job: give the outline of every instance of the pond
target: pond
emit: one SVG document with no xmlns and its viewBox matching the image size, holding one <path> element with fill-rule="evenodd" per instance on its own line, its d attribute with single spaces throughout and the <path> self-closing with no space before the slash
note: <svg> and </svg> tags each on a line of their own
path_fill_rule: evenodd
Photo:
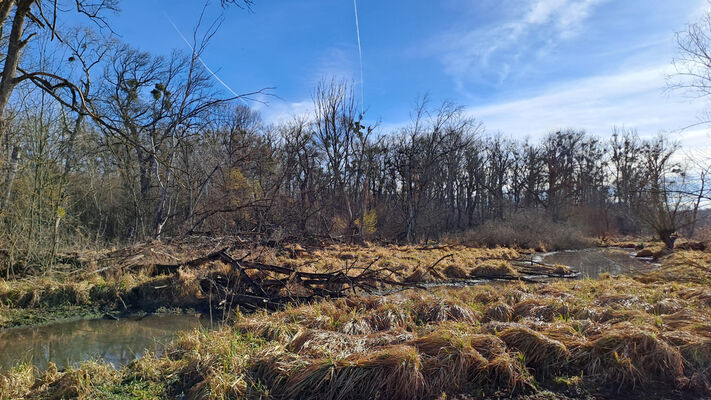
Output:
<svg viewBox="0 0 711 400">
<path fill-rule="evenodd" d="M 646 271 L 657 266 L 648 258 L 635 258 L 636 251 L 632 249 L 617 248 L 611 247 L 609 248 L 593 248 L 578 250 L 572 250 L 539 254 L 534 255 L 533 260 L 547 264 L 561 264 L 570 267 L 575 271 L 581 273 L 581 277 L 597 278 L 601 273 L 609 273 L 613 275 L 640 272 Z"/>
<path fill-rule="evenodd" d="M 150 351 L 161 353 L 164 345 L 176 336 L 176 332 L 209 326 L 209 322 L 194 315 L 180 314 L 154 314 L 141 317 L 122 318 L 118 320 L 79 320 L 34 327 L 11 328 L 0 332 L 0 371 L 5 371 L 20 362 L 30 361 L 41 370 L 46 369 L 50 361 L 54 362 L 59 369 L 90 359 L 103 360 L 117 367 L 124 365 Z"/>
</svg>

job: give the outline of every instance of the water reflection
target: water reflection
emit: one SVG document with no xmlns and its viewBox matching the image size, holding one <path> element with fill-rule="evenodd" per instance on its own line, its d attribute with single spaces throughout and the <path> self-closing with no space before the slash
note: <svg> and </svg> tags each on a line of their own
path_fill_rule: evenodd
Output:
<svg viewBox="0 0 711 400">
<path fill-rule="evenodd" d="M 615 248 L 590 248 L 592 249 L 575 250 L 541 254 L 536 257 L 538 261 L 548 264 L 562 264 L 570 267 L 579 272 L 584 276 L 595 278 L 603 273 L 609 273 L 615 275 L 645 271 L 656 266 L 647 259 L 634 258 L 635 252 L 629 249 Z"/>
<path fill-rule="evenodd" d="M 167 342 L 175 336 L 178 331 L 189 330 L 203 326 L 204 321 L 193 315 L 151 315 L 141 318 L 127 318 L 119 320 L 85 320 L 65 322 L 39 327 L 16 328 L 0 331 L 0 370 L 6 370 L 20 362 L 30 361 L 40 369 L 45 369 L 51 360 L 60 368 L 90 359 L 101 359 L 115 366 L 121 366 L 142 355 L 148 350 L 159 352 Z"/>
</svg>

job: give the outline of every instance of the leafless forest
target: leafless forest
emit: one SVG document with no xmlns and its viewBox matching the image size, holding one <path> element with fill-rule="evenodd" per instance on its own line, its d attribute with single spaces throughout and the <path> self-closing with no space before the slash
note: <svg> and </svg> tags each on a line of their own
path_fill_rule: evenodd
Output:
<svg viewBox="0 0 711 400">
<path fill-rule="evenodd" d="M 711 112 L 672 132 L 643 132 L 630 125 L 590 132 L 584 126 L 550 127 L 549 133 L 491 130 L 470 105 L 436 101 L 426 94 L 411 100 L 407 122 L 367 109 L 363 94 L 363 63 L 357 5 L 354 1 L 361 84 L 325 74 L 311 90 L 308 111 L 276 118 L 264 111 L 280 93 L 269 87 L 232 91 L 202 59 L 232 10 L 251 16 L 252 0 L 207 1 L 186 43 L 188 51 L 145 52 L 113 31 L 112 18 L 126 2 L 115 0 L 0 0 L 0 350 L 0 400 L 25 398 L 198 399 L 544 399 L 689 398 L 711 394 L 711 146 L 681 146 L 685 128 L 708 129 Z M 704 14 L 675 35 L 676 55 L 659 87 L 701 99 L 711 96 L 711 3 Z M 536 2 L 548 14 L 565 5 L 582 16 L 580 3 Z"/>
<path fill-rule="evenodd" d="M 199 234 L 259 234 L 277 241 L 287 237 L 331 237 L 353 242 L 368 240 L 408 243 L 438 239 L 455 233 L 484 244 L 536 246 L 535 240 L 555 242 L 555 232 L 569 240 L 560 246 L 574 246 L 576 237 L 655 233 L 672 247 L 675 235 L 693 236 L 709 199 L 709 158 L 690 155 L 670 137 L 620 127 L 609 140 L 575 127 L 552 132 L 542 140 L 521 139 L 527 132 L 490 132 L 455 103 L 432 104 L 426 97 L 413 101 L 410 121 L 400 127 L 383 129 L 360 112 L 351 82 L 326 79 L 313 90 L 313 111 L 277 124 L 265 122 L 247 105 L 251 96 L 225 97 L 199 60 L 216 28 L 195 31 L 193 54 L 176 51 L 167 57 L 144 53 L 106 34 L 105 14 L 118 6 L 109 0 L 98 4 L 77 2 L 87 26 L 61 32 L 55 30 L 56 18 L 62 18 L 63 10 L 38 1 L 3 1 L 5 65 L 0 86 L 0 109 L 2 113 L 2 242 L 9 266 L 19 260 L 29 264 L 48 263 L 60 249 L 140 241 L 144 239 Z M 704 59 L 694 51 L 707 44 L 691 40 L 701 33 L 692 29 L 678 38 L 691 58 L 679 61 L 681 67 L 696 68 Z M 707 82 L 693 82 L 697 89 Z"/>
</svg>

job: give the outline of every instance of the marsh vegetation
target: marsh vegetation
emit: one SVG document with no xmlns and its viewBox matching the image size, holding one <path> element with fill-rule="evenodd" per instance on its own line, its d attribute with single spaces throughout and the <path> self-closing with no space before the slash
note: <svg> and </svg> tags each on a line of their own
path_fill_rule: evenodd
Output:
<svg viewBox="0 0 711 400">
<path fill-rule="evenodd" d="M 422 96 L 412 104 L 408 122 L 387 125 L 367 112 L 355 83 L 327 76 L 314 85 L 308 111 L 271 121 L 257 111 L 275 93 L 267 88 L 238 96 L 202 59 L 224 19 L 208 22 L 210 11 L 252 7 L 252 0 L 225 0 L 203 7 L 186 52 L 150 53 L 122 40 L 111 28 L 111 14 L 118 11 L 119 0 L 1 0 L 0 5 L 0 375 L 0 399 L 86 399 L 348 399 L 595 398 L 702 397 L 711 395 L 711 155 L 683 147 L 670 136 L 626 128 L 594 133 L 573 126 L 532 137 L 490 131 L 466 106 Z M 667 85 L 705 98 L 710 92 L 711 16 L 711 12 L 676 36 L 679 53 Z"/>
<path fill-rule="evenodd" d="M 175 397 L 202 398 L 455 398 L 460 395 L 518 397 L 547 393 L 570 398 L 590 396 L 703 395 L 709 391 L 711 311 L 711 253 L 681 249 L 627 275 L 602 274 L 596 279 L 569 279 L 567 267 L 558 277 L 538 284 L 515 280 L 529 274 L 530 250 L 473 248 L 462 246 L 319 246 L 247 247 L 229 251 L 236 260 L 289 267 L 301 272 L 328 273 L 354 264 L 390 274 L 391 284 L 373 281 L 380 291 L 370 294 L 360 288 L 339 292 L 331 285 L 333 297 L 321 296 L 286 303 L 275 309 L 223 308 L 230 295 L 201 290 L 201 277 L 236 274 L 230 263 L 218 259 L 190 268 L 190 260 L 200 254 L 185 251 L 185 244 L 168 245 L 155 243 L 118 250 L 90 263 L 93 268 L 132 253 L 135 264 L 119 263 L 90 279 L 66 281 L 44 277 L 4 283 L 0 312 L 6 325 L 28 322 L 16 317 L 33 313 L 47 316 L 66 307 L 97 307 L 102 312 L 145 309 L 146 304 L 199 309 L 215 318 L 217 329 L 184 331 L 158 355 L 150 353 L 117 369 L 101 360 L 76 363 L 65 369 L 20 364 L 2 373 L 0 388 L 5 397 L 65 398 L 70 397 L 93 398 Z M 292 279 L 283 289 L 294 295 L 308 293 L 309 287 Z M 268 282 L 270 271 L 247 269 L 253 281 Z M 177 271 L 162 272 L 159 267 L 188 254 Z M 432 283 L 465 282 L 470 278 L 475 285 L 437 286 Z M 216 244 L 211 238 L 203 251 L 209 254 Z M 547 276 L 564 267 L 550 265 Z M 233 290 L 250 290 L 244 283 Z M 354 267 L 353 276 L 363 273 Z"/>
</svg>

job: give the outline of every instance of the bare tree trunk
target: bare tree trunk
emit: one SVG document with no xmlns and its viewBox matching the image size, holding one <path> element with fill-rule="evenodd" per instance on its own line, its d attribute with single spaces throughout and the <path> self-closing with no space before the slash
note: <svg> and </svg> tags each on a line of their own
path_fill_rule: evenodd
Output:
<svg viewBox="0 0 711 400">
<path fill-rule="evenodd" d="M 694 236 L 697 220 L 698 212 L 701 202 L 704 197 L 706 174 L 705 172 L 701 172 L 700 176 L 701 184 L 697 198 L 693 208 L 692 220 L 690 221 L 689 236 L 690 238 Z"/>
<path fill-rule="evenodd" d="M 0 139 L 4 133 L 4 120 L 6 108 L 13 90 L 17 83 L 15 77 L 22 49 L 26 46 L 28 38 L 23 40 L 22 36 L 24 31 L 25 19 L 30 10 L 32 3 L 36 0 L 20 0 L 17 6 L 13 20 L 11 32 L 8 41 L 7 54 L 5 58 L 4 66 L 0 80 Z M 7 0 L 2 3 L 0 10 L 0 18 L 5 17 L 6 19 L 12 4 L 12 1 Z M 4 22 L 4 19 L 0 21 Z"/>
<path fill-rule="evenodd" d="M 406 239 L 408 244 L 412 244 L 414 239 L 413 237 L 415 228 L 416 216 L 415 210 L 414 197 L 412 193 L 412 189 L 408 186 L 408 219 Z"/>
<path fill-rule="evenodd" d="M 14 145 L 12 151 L 10 161 L 10 166 L 9 166 L 5 182 L 2 204 L 2 210 L 3 212 L 8 209 L 11 193 L 12 185 L 18 170 L 19 164 L 19 146 Z"/>
<path fill-rule="evenodd" d="M 369 183 L 367 177 L 364 181 L 362 197 L 361 213 L 360 218 L 359 234 L 361 243 L 364 240 L 364 231 L 365 217 L 367 209 L 367 196 Z"/>
<path fill-rule="evenodd" d="M 0 4 L 0 28 L 1 30 L 3 25 L 4 27 L 5 22 L 7 19 L 9 15 L 10 11 L 12 7 L 15 2 L 15 0 L 3 0 Z"/>
</svg>

